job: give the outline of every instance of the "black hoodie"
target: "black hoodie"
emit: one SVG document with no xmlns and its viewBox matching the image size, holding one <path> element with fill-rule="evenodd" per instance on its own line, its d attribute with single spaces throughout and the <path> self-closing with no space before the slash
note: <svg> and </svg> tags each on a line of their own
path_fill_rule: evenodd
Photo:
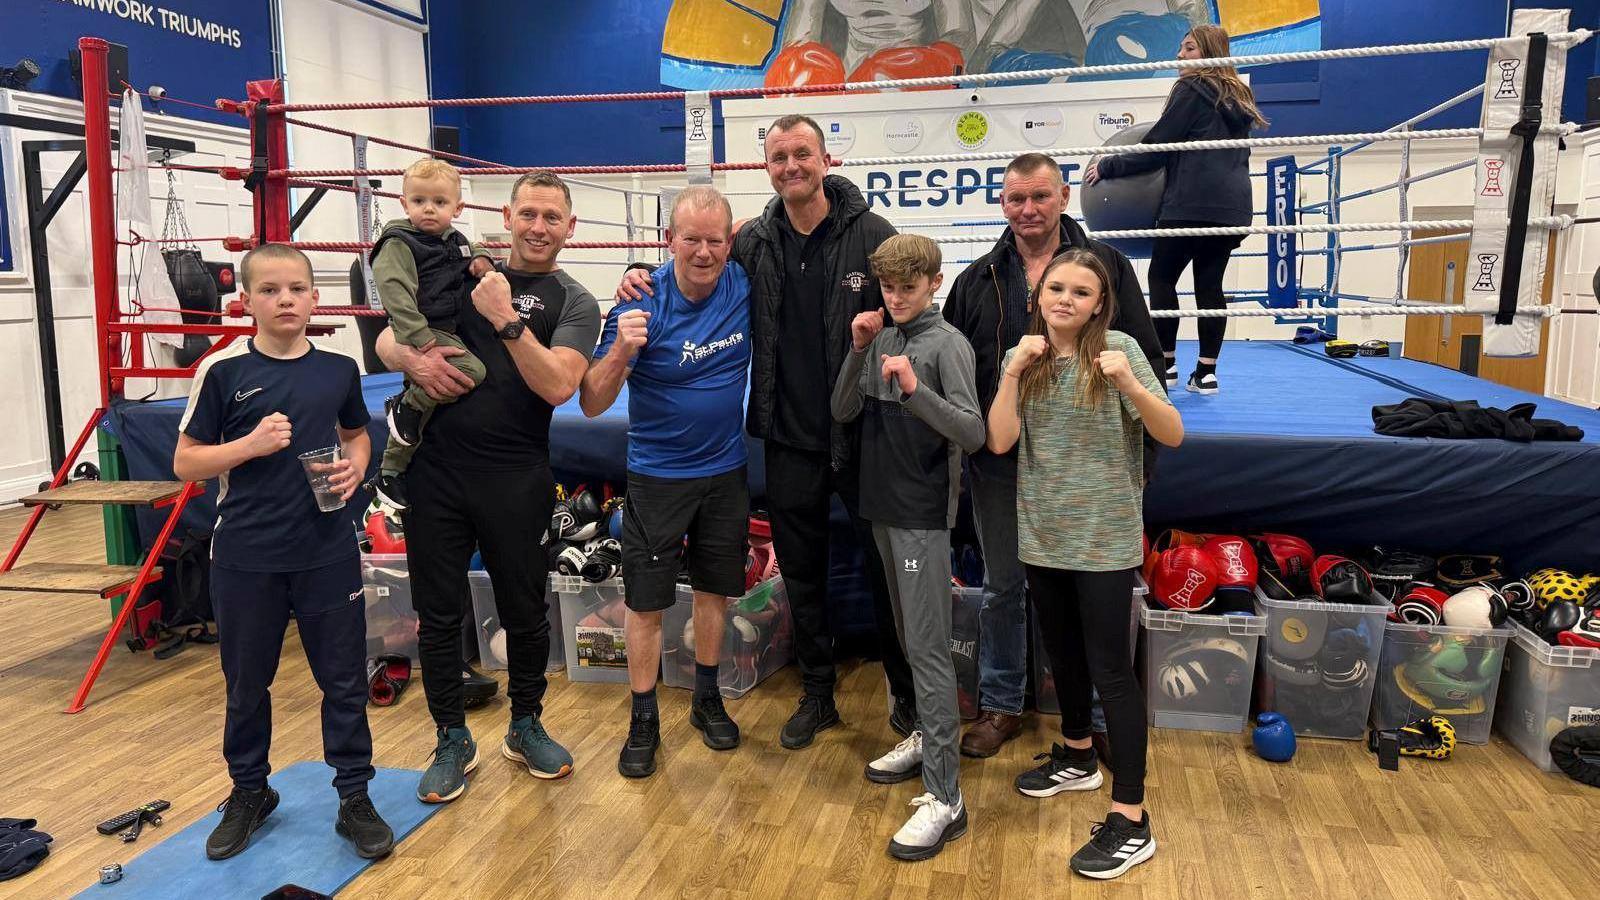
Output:
<svg viewBox="0 0 1600 900">
<path fill-rule="evenodd" d="M 1165 166 L 1165 184 L 1158 219 L 1163 222 L 1172 221 L 1213 223 L 1219 225 L 1250 225 L 1253 219 L 1253 196 L 1249 173 L 1250 150 L 1246 149 L 1131 154 L 1102 157 L 1097 166 L 1101 178 L 1117 178 Z M 1219 103 L 1214 88 L 1195 77 L 1185 77 L 1174 85 L 1163 113 L 1140 143 L 1161 143 L 1248 138 L 1253 121 L 1235 105 Z"/>
<path fill-rule="evenodd" d="M 872 277 L 868 258 L 883 241 L 897 232 L 887 220 L 871 211 L 857 186 L 841 176 L 827 175 L 822 185 L 829 202 L 829 228 L 822 251 L 822 263 L 831 289 L 823 301 L 829 395 L 851 344 L 850 323 L 858 313 L 883 307 L 877 279 Z M 745 268 L 751 283 L 752 366 L 746 429 L 752 436 L 766 440 L 772 436 L 777 398 L 777 336 L 784 272 L 783 239 L 775 219 L 782 214 L 782 199 L 774 197 L 761 216 L 746 223 L 736 235 L 731 257 Z M 858 425 L 833 422 L 828 439 L 833 470 L 842 470 L 854 457 Z"/>
</svg>

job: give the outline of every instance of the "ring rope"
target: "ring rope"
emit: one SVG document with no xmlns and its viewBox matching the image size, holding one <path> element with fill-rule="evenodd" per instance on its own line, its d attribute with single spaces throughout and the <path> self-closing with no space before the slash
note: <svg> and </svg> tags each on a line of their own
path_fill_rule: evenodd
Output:
<svg viewBox="0 0 1600 900">
<path fill-rule="evenodd" d="M 1279 225 L 1164 228 L 1094 231 L 1087 232 L 1089 237 L 1100 240 L 1192 236 L 1222 236 L 1364 232 L 1399 232 L 1417 229 L 1472 229 L 1473 221 L 1469 219 L 1453 220 L 1422 220 L 1375 222 L 1304 223 Z M 1529 217 L 1528 226 L 1553 230 L 1565 230 L 1578 222 L 1570 216 L 1562 215 L 1546 217 Z M 955 244 L 999 241 L 1000 235 L 949 235 L 930 238 L 937 243 Z"/>
<path fill-rule="evenodd" d="M 1151 318 L 1267 318 L 1305 316 L 1311 317 L 1330 316 L 1407 316 L 1494 315 L 1494 309 L 1471 309 L 1459 304 L 1406 305 L 1309 307 L 1304 306 L 1267 308 L 1150 310 Z M 1594 310 L 1564 310 L 1548 305 L 1521 305 L 1515 310 L 1518 315 L 1534 315 L 1546 317 L 1575 313 L 1594 313 Z M 1377 301 L 1388 304 L 1388 300 Z"/>
<path fill-rule="evenodd" d="M 983 86 L 1016 81 L 1156 72 L 1218 66 L 1238 67 L 1267 64 L 1367 58 L 1386 56 L 1482 50 L 1522 38 L 1500 37 L 1457 41 L 1417 43 L 1276 53 L 1197 60 L 1162 60 L 1153 62 L 1067 67 L 1014 72 L 946 75 L 919 78 L 820 85 L 799 85 L 721 89 L 708 92 L 713 99 L 753 98 L 778 95 L 875 91 L 908 87 Z M 508 96 L 492 97 L 306 104 L 274 104 L 263 107 L 269 113 L 542 104 L 597 102 L 666 101 L 683 100 L 688 94 L 684 91 L 639 92 Z M 1549 35 L 1550 42 L 1572 45 L 1587 41 L 1593 34 L 1588 28 Z"/>
<path fill-rule="evenodd" d="M 422 153 L 429 156 L 481 166 L 502 166 L 500 163 L 460 154 L 403 143 L 385 138 L 358 133 L 333 126 L 294 118 L 286 116 L 284 120 L 287 124 L 319 130 L 352 138 L 363 138 L 370 142 L 399 149 Z"/>
</svg>

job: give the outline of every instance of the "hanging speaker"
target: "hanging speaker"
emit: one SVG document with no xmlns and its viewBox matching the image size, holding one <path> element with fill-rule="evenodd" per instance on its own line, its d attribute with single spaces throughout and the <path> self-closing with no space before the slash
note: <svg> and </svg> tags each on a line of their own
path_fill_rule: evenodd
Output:
<svg viewBox="0 0 1600 900">
<path fill-rule="evenodd" d="M 460 154 L 460 128 L 453 126 L 434 126 L 431 146 L 435 150 L 458 155 Z"/>
</svg>

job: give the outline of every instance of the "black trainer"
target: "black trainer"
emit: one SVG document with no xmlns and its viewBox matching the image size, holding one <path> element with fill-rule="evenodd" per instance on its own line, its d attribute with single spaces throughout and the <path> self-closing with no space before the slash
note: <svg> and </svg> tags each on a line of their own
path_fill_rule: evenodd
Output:
<svg viewBox="0 0 1600 900">
<path fill-rule="evenodd" d="M 1085 754 L 1060 744 L 1053 744 L 1049 752 L 1038 754 L 1034 758 L 1042 764 L 1017 776 L 1015 786 L 1021 794 L 1038 798 L 1050 797 L 1065 791 L 1084 791 L 1098 789 L 1103 783 L 1103 776 L 1099 769 L 1096 756 L 1092 748 Z"/>
<path fill-rule="evenodd" d="M 893 707 L 889 719 L 890 729 L 903 738 L 908 737 L 916 727 L 916 708 L 913 700 L 895 697 Z"/>
<path fill-rule="evenodd" d="M 1090 840 L 1073 855 L 1068 866 L 1075 872 L 1086 877 L 1104 880 L 1116 878 L 1132 867 L 1151 858 L 1156 850 L 1156 842 L 1153 837 L 1149 812 L 1145 810 L 1142 823 L 1135 824 L 1119 813 L 1111 812 L 1103 823 L 1092 824 Z"/>
<path fill-rule="evenodd" d="M 246 848 L 253 833 L 275 809 L 279 801 L 279 796 L 275 790 L 267 787 L 257 792 L 234 788 L 228 799 L 217 808 L 224 813 L 221 821 L 208 837 L 206 844 L 206 854 L 209 859 L 220 860 L 235 856 Z"/>
<path fill-rule="evenodd" d="M 690 724 L 702 733 L 703 743 L 713 750 L 732 750 L 739 746 L 741 739 L 739 727 L 727 712 L 720 694 L 715 694 L 708 697 L 693 699 L 690 715 Z"/>
<path fill-rule="evenodd" d="M 1204 395 L 1214 395 L 1220 391 L 1220 384 L 1215 374 L 1202 375 L 1197 372 L 1191 374 L 1190 378 L 1186 386 L 1187 391 Z"/>
<path fill-rule="evenodd" d="M 373 492 L 379 501 L 397 511 L 403 511 L 409 508 L 403 475 L 392 473 L 379 473 L 363 485 Z"/>
<path fill-rule="evenodd" d="M 393 832 L 377 812 L 367 794 L 363 792 L 341 800 L 335 830 L 341 836 L 350 840 L 359 856 L 365 859 L 376 859 L 387 855 L 392 851 L 394 843 Z"/>
<path fill-rule="evenodd" d="M 410 447 L 419 444 L 423 412 L 403 402 L 403 394 L 397 394 L 385 400 L 385 412 L 391 438 L 403 446 Z"/>
<path fill-rule="evenodd" d="M 635 716 L 631 718 L 628 736 L 619 755 L 618 770 L 621 775 L 630 778 L 643 778 L 652 775 L 656 771 L 655 754 L 660 745 L 659 719 L 655 716 Z"/>
<path fill-rule="evenodd" d="M 841 720 L 832 698 L 822 698 L 807 694 L 800 699 L 797 709 L 785 724 L 780 737 L 780 743 L 785 749 L 796 750 L 809 746 L 813 741 L 817 732 L 840 724 Z"/>
<path fill-rule="evenodd" d="M 1175 388 L 1178 382 L 1178 370 L 1176 364 L 1171 364 L 1166 367 L 1163 380 L 1165 385 L 1168 389 Z"/>
</svg>

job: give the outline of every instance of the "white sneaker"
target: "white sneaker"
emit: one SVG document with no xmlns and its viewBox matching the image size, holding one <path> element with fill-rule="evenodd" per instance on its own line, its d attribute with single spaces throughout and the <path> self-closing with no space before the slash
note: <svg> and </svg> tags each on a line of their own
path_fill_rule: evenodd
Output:
<svg viewBox="0 0 1600 900">
<path fill-rule="evenodd" d="M 927 792 L 909 802 L 916 810 L 890 841 L 888 849 L 890 855 L 898 859 L 912 861 L 928 859 L 938 854 L 946 843 L 965 834 L 967 829 L 967 818 L 962 798 L 958 797 L 954 804 L 946 804 L 937 800 L 931 792 Z"/>
<path fill-rule="evenodd" d="M 867 764 L 865 774 L 868 780 L 880 784 L 894 784 L 917 777 L 921 774 L 923 754 L 922 732 L 918 729 L 913 731 L 910 735 L 885 754 Z"/>
</svg>

